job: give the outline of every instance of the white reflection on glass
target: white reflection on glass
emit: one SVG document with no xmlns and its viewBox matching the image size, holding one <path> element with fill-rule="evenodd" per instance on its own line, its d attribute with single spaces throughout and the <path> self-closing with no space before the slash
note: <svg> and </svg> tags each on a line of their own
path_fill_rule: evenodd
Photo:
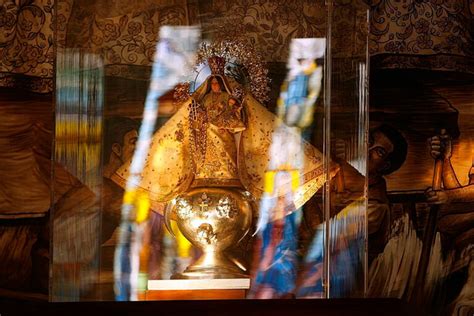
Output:
<svg viewBox="0 0 474 316">
<path fill-rule="evenodd" d="M 100 55 L 83 52 L 78 49 L 62 49 L 57 54 L 55 142 L 53 195 L 54 204 L 52 208 L 52 244 L 51 272 L 54 277 L 51 281 L 52 300 L 77 301 L 83 295 L 91 290 L 97 271 L 98 262 L 97 258 L 100 221 L 100 210 L 96 202 L 97 197 L 100 196 L 100 187 L 102 180 L 101 155 L 102 116 L 103 110 L 103 61 Z"/>
<path fill-rule="evenodd" d="M 151 138 L 156 122 L 158 110 L 158 99 L 182 80 L 193 64 L 195 52 L 200 35 L 200 30 L 195 27 L 177 27 L 165 26 L 160 29 L 160 40 L 157 45 L 152 72 L 150 85 L 145 104 L 142 123 L 140 129 L 137 145 L 130 167 L 130 172 L 127 180 L 122 211 L 122 224 L 121 222 L 119 244 L 116 249 L 114 271 L 116 299 L 121 301 L 126 300 L 137 300 L 137 293 L 139 277 L 139 256 L 144 225 L 149 206 L 148 195 L 138 192 L 137 187 L 151 143 Z"/>
<path fill-rule="evenodd" d="M 325 39 L 308 38 L 306 39 L 293 39 L 290 48 L 290 57 L 288 63 L 288 74 L 281 88 L 280 96 L 277 105 L 278 116 L 282 121 L 276 123 L 270 147 L 268 168 L 265 174 L 265 191 L 260 201 L 259 216 L 256 231 L 260 240 L 259 244 L 257 264 L 252 287 L 249 293 L 249 298 L 274 298 L 293 297 L 296 288 L 299 259 L 297 251 L 298 241 L 298 231 L 301 215 L 301 209 L 297 209 L 293 203 L 301 192 L 297 190 L 304 185 L 305 146 L 310 146 L 303 142 L 303 133 L 309 139 L 314 128 L 313 119 L 316 102 L 320 94 L 322 83 L 322 67 L 317 65 L 316 59 L 323 57 L 325 50 Z"/>
<path fill-rule="evenodd" d="M 303 39 L 293 39 L 290 48 L 290 56 L 288 62 L 288 74 L 282 86 L 279 99 L 277 105 L 278 116 L 289 126 L 296 126 L 302 129 L 308 129 L 310 133 L 314 127 L 312 124 L 316 102 L 320 94 L 322 85 L 323 67 L 317 64 L 317 59 L 323 58 L 326 46 L 325 38 L 305 38 Z"/>
</svg>

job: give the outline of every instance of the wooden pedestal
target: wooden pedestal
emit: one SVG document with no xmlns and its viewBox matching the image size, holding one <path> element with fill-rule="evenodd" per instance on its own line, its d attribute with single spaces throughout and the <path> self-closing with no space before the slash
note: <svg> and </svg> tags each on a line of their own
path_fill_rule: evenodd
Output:
<svg viewBox="0 0 474 316">
<path fill-rule="evenodd" d="M 214 279 L 212 280 L 152 280 L 148 281 L 148 290 L 139 294 L 139 300 L 218 300 L 241 299 L 245 299 L 250 285 L 250 279 Z"/>
</svg>

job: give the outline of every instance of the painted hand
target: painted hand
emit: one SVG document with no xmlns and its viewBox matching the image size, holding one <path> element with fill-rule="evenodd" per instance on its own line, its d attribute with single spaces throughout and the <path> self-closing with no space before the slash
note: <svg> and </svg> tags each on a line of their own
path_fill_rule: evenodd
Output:
<svg viewBox="0 0 474 316">
<path fill-rule="evenodd" d="M 435 159 L 445 158 L 447 159 L 451 158 L 452 152 L 452 143 L 451 138 L 449 135 L 443 134 L 444 135 L 435 136 L 428 139 L 430 148 L 430 152 L 431 156 Z"/>
<path fill-rule="evenodd" d="M 436 191 L 434 190 L 430 187 L 425 191 L 425 195 L 427 199 L 427 203 L 432 204 L 445 204 L 449 203 L 449 195 L 444 191 L 440 190 Z"/>
</svg>

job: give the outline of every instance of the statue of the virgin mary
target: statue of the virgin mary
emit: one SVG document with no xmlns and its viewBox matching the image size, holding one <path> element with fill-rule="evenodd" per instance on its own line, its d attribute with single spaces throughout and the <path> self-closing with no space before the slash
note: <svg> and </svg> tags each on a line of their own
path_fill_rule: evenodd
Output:
<svg viewBox="0 0 474 316">
<path fill-rule="evenodd" d="M 225 249 L 235 245 L 250 230 L 252 218 L 257 217 L 259 201 L 263 196 L 275 198 L 287 195 L 285 190 L 292 190 L 292 200 L 281 206 L 287 214 L 299 208 L 323 185 L 325 178 L 321 153 L 305 141 L 298 152 L 292 151 L 295 161 L 303 161 L 299 166 L 298 185 L 284 185 L 272 195 L 263 194 L 269 188 L 265 184 L 265 175 L 269 169 L 271 141 L 275 130 L 295 136 L 294 129 L 287 127 L 248 92 L 244 94 L 242 86 L 233 79 L 224 75 L 224 60 L 219 57 L 209 58 L 209 64 L 212 73 L 198 89 L 180 106 L 178 111 L 154 134 L 147 159 L 137 187 L 148 196 L 152 209 L 176 220 L 180 230 L 194 245 L 203 250 L 204 255 L 177 278 L 217 278 L 240 277 L 248 275 L 245 267 L 225 255 Z M 125 163 L 112 178 L 118 183 L 124 185 L 129 171 L 129 163 Z"/>
</svg>

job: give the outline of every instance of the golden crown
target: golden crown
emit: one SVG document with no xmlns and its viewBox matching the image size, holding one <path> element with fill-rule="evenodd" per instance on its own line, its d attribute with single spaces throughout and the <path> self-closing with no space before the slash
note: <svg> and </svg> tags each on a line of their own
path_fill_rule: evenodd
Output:
<svg viewBox="0 0 474 316">
<path fill-rule="evenodd" d="M 224 71 L 226 62 L 225 58 L 217 56 L 213 56 L 208 58 L 208 64 L 211 70 L 211 73 L 214 75 L 224 75 Z"/>
</svg>

